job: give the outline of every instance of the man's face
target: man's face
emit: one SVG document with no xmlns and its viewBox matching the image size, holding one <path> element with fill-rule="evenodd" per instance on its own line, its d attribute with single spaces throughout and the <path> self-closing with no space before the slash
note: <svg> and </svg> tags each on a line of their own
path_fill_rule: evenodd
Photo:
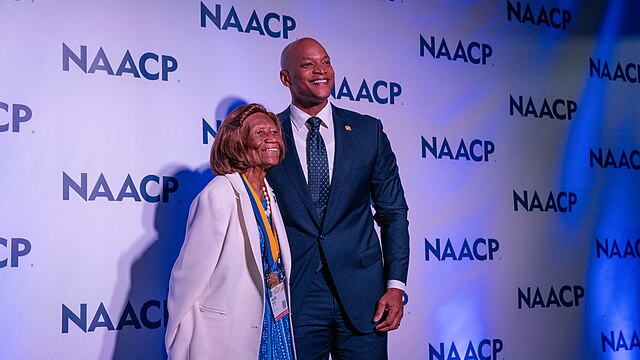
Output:
<svg viewBox="0 0 640 360">
<path fill-rule="evenodd" d="M 319 110 L 326 105 L 328 97 L 330 96 L 334 83 L 334 71 L 331 64 L 330 59 L 324 48 L 316 41 L 312 39 L 302 39 L 295 43 L 286 53 L 283 59 L 283 69 L 281 72 L 281 82 L 290 89 L 292 97 L 293 104 L 304 110 L 311 108 L 316 108 Z"/>
</svg>

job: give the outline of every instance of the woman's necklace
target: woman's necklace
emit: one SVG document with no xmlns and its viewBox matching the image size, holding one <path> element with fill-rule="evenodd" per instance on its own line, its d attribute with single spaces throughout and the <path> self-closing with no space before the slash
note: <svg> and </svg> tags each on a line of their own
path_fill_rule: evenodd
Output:
<svg viewBox="0 0 640 360">
<path fill-rule="evenodd" d="M 265 186 L 262 187 L 264 197 L 266 200 L 266 206 L 265 213 L 267 217 L 269 217 L 271 213 L 270 199 L 269 198 L 268 193 Z"/>
</svg>

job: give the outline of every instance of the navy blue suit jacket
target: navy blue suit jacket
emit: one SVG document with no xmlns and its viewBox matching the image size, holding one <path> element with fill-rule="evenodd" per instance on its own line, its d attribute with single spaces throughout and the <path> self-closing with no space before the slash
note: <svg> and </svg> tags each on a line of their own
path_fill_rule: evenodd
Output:
<svg viewBox="0 0 640 360">
<path fill-rule="evenodd" d="M 376 303 L 385 291 L 387 279 L 398 280 L 406 283 L 409 259 L 408 210 L 399 176 L 395 157 L 379 120 L 375 118 L 332 106 L 335 134 L 335 159 L 327 208 L 323 224 L 319 223 L 295 146 L 289 109 L 278 115 L 281 120 L 286 151 L 285 159 L 269 171 L 268 180 L 274 191 L 280 207 L 289 240 L 293 265 L 290 279 L 291 289 L 292 318 L 295 324 L 296 314 L 304 309 L 304 297 L 320 261 L 319 245 L 324 253 L 327 266 L 347 315 L 360 332 L 372 332 L 375 326 L 372 322 Z M 374 218 L 381 229 L 381 243 L 374 229 Z M 374 204 L 375 217 L 371 210 L 370 201 Z"/>
</svg>

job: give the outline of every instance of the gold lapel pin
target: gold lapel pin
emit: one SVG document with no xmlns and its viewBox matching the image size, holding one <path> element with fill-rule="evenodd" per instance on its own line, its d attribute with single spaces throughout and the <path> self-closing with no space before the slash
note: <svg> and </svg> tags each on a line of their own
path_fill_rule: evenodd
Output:
<svg viewBox="0 0 640 360">
<path fill-rule="evenodd" d="M 351 131 L 352 129 L 349 125 L 345 125 L 345 129 L 348 131 Z"/>
</svg>

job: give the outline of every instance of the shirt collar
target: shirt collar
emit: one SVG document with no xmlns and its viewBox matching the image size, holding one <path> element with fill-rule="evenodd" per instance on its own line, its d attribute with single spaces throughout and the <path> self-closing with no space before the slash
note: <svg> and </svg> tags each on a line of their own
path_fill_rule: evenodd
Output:
<svg viewBox="0 0 640 360">
<path fill-rule="evenodd" d="M 296 130 L 303 128 L 307 129 L 305 123 L 311 116 L 300 109 L 293 104 L 290 104 L 290 117 L 293 124 Z M 333 125 L 332 111 L 330 101 L 325 106 L 316 116 L 322 120 L 321 126 L 324 126 L 325 128 L 332 129 Z"/>
</svg>

